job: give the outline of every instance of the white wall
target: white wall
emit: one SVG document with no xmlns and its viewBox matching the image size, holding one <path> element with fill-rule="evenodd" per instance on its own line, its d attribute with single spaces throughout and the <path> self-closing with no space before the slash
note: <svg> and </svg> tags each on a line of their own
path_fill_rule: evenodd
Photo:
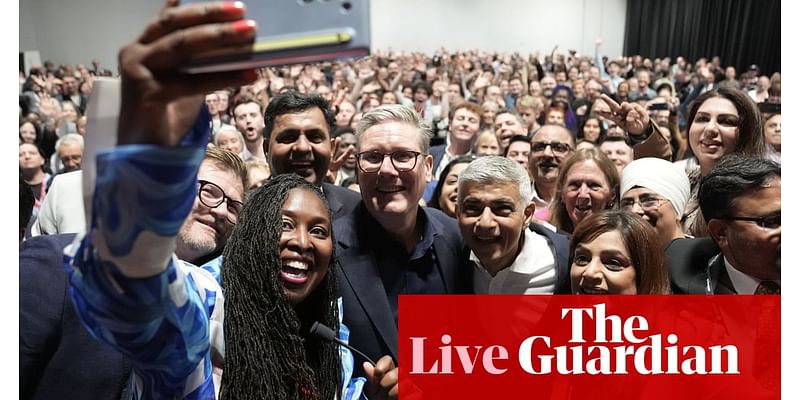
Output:
<svg viewBox="0 0 800 400">
<path fill-rule="evenodd" d="M 593 54 L 595 38 L 602 36 L 605 40 L 601 52 L 612 57 L 620 56 L 623 48 L 626 0 L 374 0 L 371 4 L 373 14 L 372 23 L 373 45 L 376 49 L 391 47 L 401 50 L 416 50 L 431 53 L 441 45 L 451 49 L 495 49 L 499 51 L 519 51 L 525 54 L 538 50 L 544 55 L 558 45 L 560 51 L 574 49 L 583 54 Z"/>
<path fill-rule="evenodd" d="M 39 50 L 42 61 L 49 60 L 55 63 L 82 64 L 89 65 L 94 58 L 98 59 L 103 67 L 116 70 L 118 50 L 121 46 L 133 40 L 144 28 L 145 24 L 155 16 L 164 4 L 162 0 L 20 0 L 20 51 Z"/>
<path fill-rule="evenodd" d="M 601 52 L 614 58 L 620 56 L 623 46 L 626 0 L 372 0 L 372 47 L 431 52 L 441 46 L 451 49 L 479 48 L 488 50 L 529 52 L 540 50 L 542 54 L 549 53 L 556 44 L 562 52 L 573 48 L 582 54 L 592 54 L 594 39 L 600 35 L 605 39 Z M 132 40 L 157 13 L 164 0 L 20 0 L 20 51 L 39 50 L 43 60 L 50 60 L 56 63 L 87 64 L 95 57 L 107 68 L 115 69 L 118 49 L 124 44 Z"/>
</svg>

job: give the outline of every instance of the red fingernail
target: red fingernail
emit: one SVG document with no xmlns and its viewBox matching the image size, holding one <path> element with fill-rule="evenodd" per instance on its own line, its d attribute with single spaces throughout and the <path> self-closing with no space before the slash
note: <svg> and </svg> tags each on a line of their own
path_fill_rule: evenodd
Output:
<svg viewBox="0 0 800 400">
<path fill-rule="evenodd" d="M 233 28 L 236 33 L 241 33 L 250 32 L 255 30 L 256 24 L 254 20 L 240 20 L 233 23 Z"/>
<path fill-rule="evenodd" d="M 232 2 L 227 2 L 223 4 L 223 8 L 221 9 L 227 13 L 236 13 L 240 12 L 244 9 L 244 5 L 245 4 L 240 1 L 236 1 Z"/>
</svg>

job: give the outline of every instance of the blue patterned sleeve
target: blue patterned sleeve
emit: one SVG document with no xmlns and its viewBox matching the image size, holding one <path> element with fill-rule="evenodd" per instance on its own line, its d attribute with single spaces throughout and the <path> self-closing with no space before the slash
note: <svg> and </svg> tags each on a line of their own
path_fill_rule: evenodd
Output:
<svg viewBox="0 0 800 400">
<path fill-rule="evenodd" d="M 86 235 L 65 253 L 65 265 L 70 281 L 70 294 L 80 317 L 93 335 L 117 349 L 132 360 L 134 367 L 133 388 L 137 398 L 214 398 L 211 360 L 215 339 L 221 338 L 222 298 L 218 283 L 209 272 L 180 261 L 173 255 L 176 235 L 192 208 L 197 191 L 196 174 L 204 155 L 210 129 L 210 117 L 204 106 L 197 121 L 178 146 L 170 148 L 148 145 L 122 146 L 97 154 L 97 173 L 90 225 Z"/>
<path fill-rule="evenodd" d="M 367 399 L 364 393 L 364 386 L 366 382 L 366 378 L 362 377 L 352 377 L 355 361 L 352 352 L 344 346 L 339 346 L 339 351 L 342 368 L 342 381 L 343 392 L 340 399 L 347 400 L 365 400 Z M 342 322 L 343 312 L 343 303 L 341 298 L 338 298 L 339 318 L 339 327 L 338 338 L 345 343 L 349 343 L 349 338 L 350 332 L 348 327 Z"/>
</svg>

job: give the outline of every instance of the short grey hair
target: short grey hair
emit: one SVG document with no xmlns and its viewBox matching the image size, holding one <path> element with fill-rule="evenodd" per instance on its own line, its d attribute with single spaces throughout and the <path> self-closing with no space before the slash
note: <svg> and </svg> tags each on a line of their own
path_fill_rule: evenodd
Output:
<svg viewBox="0 0 800 400">
<path fill-rule="evenodd" d="M 462 204 L 464 191 L 463 188 L 466 182 L 485 184 L 491 184 L 503 182 L 511 183 L 515 187 L 519 188 L 520 205 L 525 208 L 531 200 L 533 195 L 531 181 L 527 171 L 517 162 L 508 158 L 500 156 L 484 156 L 478 158 L 470 163 L 461 173 L 458 180 L 458 204 Z"/>
<path fill-rule="evenodd" d="M 84 140 L 82 135 L 75 133 L 70 133 L 65 135 L 58 139 L 55 146 L 56 151 L 57 153 L 62 146 L 68 144 L 75 144 L 79 145 L 82 150 L 84 149 Z"/>
<path fill-rule="evenodd" d="M 395 104 L 387 104 L 375 108 L 363 114 L 362 119 L 357 123 L 356 131 L 357 149 L 360 149 L 362 137 L 365 131 L 374 126 L 385 123 L 394 122 L 404 123 L 416 128 L 419 133 L 419 140 L 420 148 L 423 153 L 427 154 L 430 147 L 431 133 L 431 128 L 419 115 L 412 107 Z"/>
<path fill-rule="evenodd" d="M 243 136 L 235 126 L 228 124 L 222 124 L 214 135 L 213 138 L 213 144 L 218 146 L 219 138 L 219 134 L 224 131 L 230 131 L 236 133 L 242 145 L 244 150 L 246 142 Z"/>
</svg>

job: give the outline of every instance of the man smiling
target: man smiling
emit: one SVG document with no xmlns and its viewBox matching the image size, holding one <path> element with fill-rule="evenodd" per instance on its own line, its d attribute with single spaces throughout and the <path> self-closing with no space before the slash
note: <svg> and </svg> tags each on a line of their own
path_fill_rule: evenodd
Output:
<svg viewBox="0 0 800 400">
<path fill-rule="evenodd" d="M 427 180 L 432 176 L 432 157 L 428 154 L 430 135 L 427 125 L 412 108 L 399 105 L 384 105 L 365 113 L 357 128 L 357 168 L 362 200 L 353 212 L 335 221 L 334 230 L 337 246 L 336 252 L 340 266 L 339 273 L 340 290 L 344 305 L 344 323 L 351 329 L 350 342 L 370 357 L 391 354 L 395 359 L 398 355 L 397 330 L 398 298 L 399 294 L 431 294 L 462 293 L 468 290 L 468 272 L 462 252 L 463 246 L 455 221 L 440 211 L 418 206 Z"/>
<path fill-rule="evenodd" d="M 568 240 L 566 236 L 555 233 L 537 224 L 531 224 L 535 206 L 531 200 L 532 194 L 531 184 L 527 172 L 520 164 L 508 158 L 496 156 L 486 156 L 473 161 L 459 176 L 457 216 L 461 233 L 471 252 L 470 259 L 473 263 L 473 290 L 480 294 L 522 294 L 569 293 Z"/>
<path fill-rule="evenodd" d="M 334 123 L 333 111 L 329 109 L 329 105 L 321 96 L 304 94 L 294 91 L 287 91 L 274 97 L 267 108 L 265 115 L 265 130 L 264 149 L 273 174 L 296 173 L 309 182 L 321 188 L 326 196 L 334 219 L 350 212 L 358 203 L 360 199 L 356 193 L 344 188 L 323 182 L 329 168 L 333 148 L 339 147 L 340 138 L 331 141 L 330 133 Z"/>
</svg>

